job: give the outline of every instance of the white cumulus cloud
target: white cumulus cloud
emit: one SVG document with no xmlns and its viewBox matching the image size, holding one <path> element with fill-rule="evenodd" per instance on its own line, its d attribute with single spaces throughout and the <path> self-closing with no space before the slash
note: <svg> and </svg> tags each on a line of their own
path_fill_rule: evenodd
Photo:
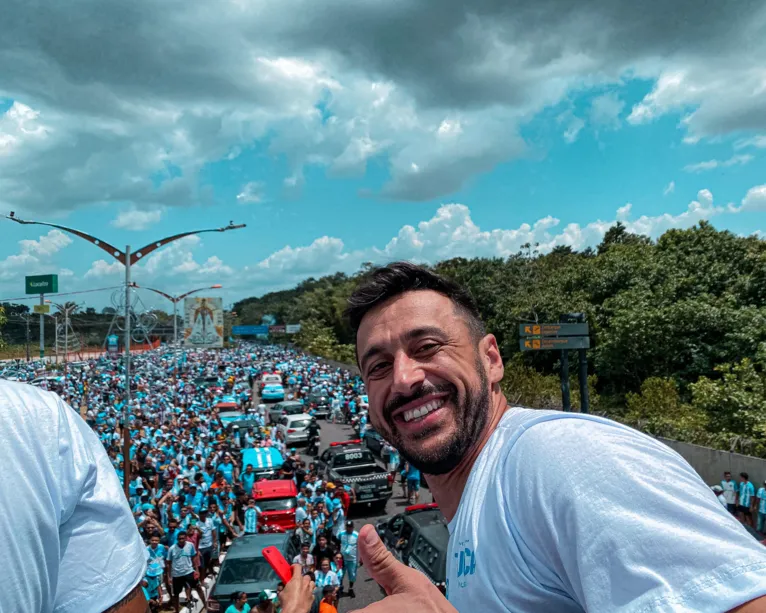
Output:
<svg viewBox="0 0 766 613">
<path fill-rule="evenodd" d="M 726 160 L 720 161 L 715 159 L 688 165 L 684 167 L 684 171 L 693 173 L 697 173 L 712 170 L 719 168 L 724 168 L 739 165 L 745 165 L 755 158 L 749 154 L 737 154 Z"/>
<path fill-rule="evenodd" d="M 136 231 L 144 230 L 157 224 L 160 220 L 163 212 L 159 209 L 151 210 L 146 210 L 130 209 L 119 213 L 115 219 L 111 223 L 111 225 L 118 228 Z"/>
</svg>

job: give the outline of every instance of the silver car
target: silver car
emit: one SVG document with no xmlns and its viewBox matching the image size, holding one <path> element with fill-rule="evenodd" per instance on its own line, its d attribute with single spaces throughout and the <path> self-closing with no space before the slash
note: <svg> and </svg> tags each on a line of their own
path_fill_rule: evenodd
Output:
<svg viewBox="0 0 766 613">
<path fill-rule="evenodd" d="M 282 433 L 284 437 L 285 444 L 289 446 L 299 443 L 308 443 L 308 427 L 311 422 L 311 417 L 304 414 L 298 415 L 286 415 L 281 417 L 277 427 L 278 431 Z"/>
</svg>

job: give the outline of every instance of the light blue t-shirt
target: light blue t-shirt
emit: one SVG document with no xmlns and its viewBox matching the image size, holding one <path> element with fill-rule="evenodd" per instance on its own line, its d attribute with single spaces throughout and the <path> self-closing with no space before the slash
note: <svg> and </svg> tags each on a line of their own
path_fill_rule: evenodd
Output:
<svg viewBox="0 0 766 613">
<path fill-rule="evenodd" d="M 456 513 L 449 524 L 450 538 L 447 559 L 447 597 L 458 611 L 534 613 L 545 610 L 560 613 L 625 613 L 674 612 L 719 613 L 728 611 L 766 593 L 766 549 L 743 529 L 685 460 L 662 443 L 616 422 L 579 414 L 512 408 L 506 412 L 473 466 Z"/>
<path fill-rule="evenodd" d="M 759 505 L 758 512 L 761 513 L 766 514 L 766 488 L 760 487 L 757 493 L 757 497 L 759 500 Z"/>
<path fill-rule="evenodd" d="M 753 484 L 748 481 L 740 483 L 739 491 L 739 506 L 750 507 L 751 503 L 751 500 L 755 493 Z"/>
</svg>

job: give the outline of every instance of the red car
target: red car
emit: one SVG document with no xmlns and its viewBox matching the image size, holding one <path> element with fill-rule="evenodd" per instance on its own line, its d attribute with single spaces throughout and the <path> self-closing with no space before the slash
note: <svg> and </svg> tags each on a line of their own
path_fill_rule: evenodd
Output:
<svg viewBox="0 0 766 613">
<path fill-rule="evenodd" d="M 253 496 L 256 500 L 256 504 L 262 512 L 259 519 L 260 528 L 268 527 L 281 529 L 285 531 L 296 529 L 295 511 L 297 506 L 297 486 L 293 480 L 268 480 L 264 479 L 256 482 L 253 486 Z"/>
</svg>

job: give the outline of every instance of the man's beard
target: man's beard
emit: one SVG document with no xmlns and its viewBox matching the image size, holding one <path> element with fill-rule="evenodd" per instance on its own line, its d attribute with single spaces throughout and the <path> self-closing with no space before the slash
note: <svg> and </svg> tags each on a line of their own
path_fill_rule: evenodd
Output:
<svg viewBox="0 0 766 613">
<path fill-rule="evenodd" d="M 475 366 L 479 381 L 478 389 L 467 388 L 465 397 L 461 403 L 455 386 L 451 384 L 443 384 L 436 386 L 425 385 L 409 396 L 396 398 L 386 405 L 382 415 L 388 427 L 388 440 L 400 453 L 403 459 L 419 470 L 429 475 L 440 475 L 448 473 L 455 469 L 471 447 L 478 441 L 488 420 L 489 408 L 489 389 L 488 380 L 482 364 L 477 358 Z M 450 439 L 440 448 L 433 452 L 424 452 L 415 445 L 405 443 L 400 435 L 397 425 L 391 416 L 395 410 L 417 399 L 430 395 L 445 392 L 449 393 L 444 402 L 454 406 L 455 430 Z M 416 437 L 416 441 L 426 439 L 439 430 L 437 426 L 425 430 Z"/>
</svg>

